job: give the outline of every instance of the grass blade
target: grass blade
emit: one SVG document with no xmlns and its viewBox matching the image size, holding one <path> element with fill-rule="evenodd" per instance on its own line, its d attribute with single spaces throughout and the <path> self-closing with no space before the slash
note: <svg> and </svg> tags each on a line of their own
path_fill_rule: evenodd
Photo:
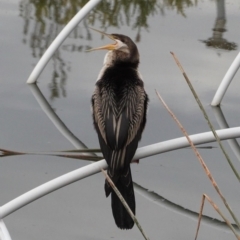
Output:
<svg viewBox="0 0 240 240">
<path fill-rule="evenodd" d="M 239 236 L 230 222 L 222 213 L 216 204 L 214 203 L 210 197 L 205 194 L 203 194 L 200 210 L 199 215 L 198 224 L 196 233 L 195 238 L 195 240 L 197 240 L 197 238 L 200 226 L 201 220 L 202 215 L 204 206 L 205 199 L 207 199 L 212 206 L 218 213 L 223 219 L 232 231 L 238 240 L 240 240 L 240 236 Z"/>
<path fill-rule="evenodd" d="M 239 229 L 240 227 L 239 221 L 231 209 L 222 193 L 219 188 L 217 184 L 207 166 L 202 158 L 200 154 L 191 140 L 188 135 L 186 131 L 182 125 L 171 110 L 169 108 L 160 95 L 156 90 L 156 93 L 158 97 L 164 106 L 175 121 L 183 133 L 186 137 L 195 154 L 200 162 L 204 170 L 211 182 L 217 192 L 225 205 L 229 212 L 233 218 Z"/>
<path fill-rule="evenodd" d="M 240 181 L 240 177 L 239 173 L 238 173 L 230 159 L 223 146 L 220 139 L 217 134 L 213 126 L 210 121 L 206 112 L 199 98 L 190 81 L 187 75 L 184 70 L 179 61 L 173 52 L 171 52 L 172 55 L 175 61 L 183 75 L 187 83 L 195 98 L 206 120 L 210 128 L 213 133 L 213 134 L 221 149 L 229 164 L 231 168 L 238 180 L 239 181 Z"/>
<path fill-rule="evenodd" d="M 143 236 L 146 240 L 150 240 L 149 239 L 146 235 L 143 229 L 135 216 L 129 207 L 127 203 L 123 197 L 122 196 L 118 189 L 117 189 L 115 185 L 110 178 L 107 173 L 107 172 L 102 169 L 101 170 L 105 176 L 105 177 L 111 186 L 112 188 L 115 192 L 120 200 L 131 217 L 139 229 Z"/>
<path fill-rule="evenodd" d="M 55 156 L 69 158 L 77 159 L 81 160 L 96 161 L 103 159 L 103 157 L 102 156 L 94 155 L 84 155 L 84 153 L 90 153 L 97 152 L 98 150 L 99 149 L 86 149 L 73 151 L 73 150 L 66 151 L 50 152 L 20 152 L 11 150 L 1 149 L 0 150 L 1 154 L 0 157 L 4 157 L 20 155 L 40 155 L 45 156 L 43 155 L 51 156 Z M 73 153 L 78 153 L 78 152 L 83 154 L 70 154 Z"/>
</svg>

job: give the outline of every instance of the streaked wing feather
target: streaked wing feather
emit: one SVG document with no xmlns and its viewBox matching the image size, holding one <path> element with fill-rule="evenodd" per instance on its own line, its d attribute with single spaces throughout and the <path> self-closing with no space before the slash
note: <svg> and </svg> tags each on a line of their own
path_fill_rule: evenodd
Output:
<svg viewBox="0 0 240 240">
<path fill-rule="evenodd" d="M 130 102 L 128 112 L 130 113 L 131 119 L 131 120 L 129 128 L 128 133 L 127 145 L 131 143 L 136 136 L 140 133 L 140 135 L 137 137 L 138 141 L 141 139 L 141 134 L 145 125 L 146 111 L 146 106 L 148 99 L 146 94 L 142 86 L 138 86 L 135 90 L 135 95 L 129 95 L 130 98 L 129 101 Z"/>
</svg>

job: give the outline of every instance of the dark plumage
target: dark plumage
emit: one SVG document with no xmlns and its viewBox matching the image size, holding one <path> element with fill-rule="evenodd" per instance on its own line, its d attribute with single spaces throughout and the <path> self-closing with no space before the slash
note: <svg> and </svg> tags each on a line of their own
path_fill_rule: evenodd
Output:
<svg viewBox="0 0 240 240">
<path fill-rule="evenodd" d="M 131 173 L 130 164 L 137 148 L 146 122 L 146 116 L 148 97 L 145 92 L 143 82 L 137 70 L 139 62 L 139 56 L 137 48 L 133 41 L 129 37 L 118 34 L 108 34 L 102 33 L 115 41 L 114 44 L 104 46 L 93 50 L 102 49 L 110 50 L 107 54 L 104 61 L 104 65 L 98 77 L 96 84 L 96 88 L 92 97 L 93 120 L 95 128 L 97 132 L 102 153 L 108 164 L 108 174 L 121 193 L 135 215 L 135 199 Z M 115 193 L 106 180 L 105 185 L 105 190 L 107 198 L 111 193 L 112 203 L 112 211 L 117 226 L 122 229 L 131 229 L 134 223 Z"/>
</svg>

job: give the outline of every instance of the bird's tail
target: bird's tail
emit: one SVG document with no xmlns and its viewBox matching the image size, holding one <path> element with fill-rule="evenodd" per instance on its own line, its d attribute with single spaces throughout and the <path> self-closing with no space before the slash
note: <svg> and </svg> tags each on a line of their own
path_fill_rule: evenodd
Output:
<svg viewBox="0 0 240 240">
<path fill-rule="evenodd" d="M 112 206 L 112 210 L 113 216 L 115 220 L 116 225 L 121 229 L 130 229 L 134 226 L 134 222 L 129 214 L 121 202 L 116 194 L 111 188 L 107 182 L 105 182 L 105 186 L 106 196 L 107 196 L 111 193 Z M 114 179 L 112 179 L 115 185 L 122 195 L 125 200 L 135 216 L 135 198 L 132 179 L 130 165 L 129 168 L 114 181 Z"/>
</svg>

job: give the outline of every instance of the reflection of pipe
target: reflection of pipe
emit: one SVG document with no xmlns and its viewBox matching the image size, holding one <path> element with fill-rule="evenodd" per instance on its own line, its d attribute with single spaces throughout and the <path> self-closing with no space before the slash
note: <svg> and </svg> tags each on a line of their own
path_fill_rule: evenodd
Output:
<svg viewBox="0 0 240 240">
<path fill-rule="evenodd" d="M 216 1 L 217 7 L 217 16 L 215 22 L 214 28 L 211 30 L 213 30 L 213 34 L 212 37 L 211 37 L 206 40 L 202 41 L 203 42 L 207 45 L 206 46 L 215 48 L 216 49 L 235 50 L 236 50 L 237 46 L 237 44 L 233 42 L 229 42 L 225 39 L 223 37 L 223 33 L 226 31 L 225 26 L 226 22 L 225 11 L 225 0 L 218 0 Z"/>
<path fill-rule="evenodd" d="M 66 126 L 57 115 L 53 110 L 41 92 L 36 84 L 30 84 L 29 86 L 34 96 L 41 107 L 42 109 L 49 118 L 60 132 L 78 149 L 83 149 L 87 148 L 86 145 L 79 140 Z"/>
<path fill-rule="evenodd" d="M 180 216 L 185 216 L 189 218 L 193 219 L 198 222 L 199 213 L 188 209 L 177 204 L 173 202 L 172 202 L 156 193 L 145 188 L 135 183 L 133 183 L 135 192 L 136 192 L 153 203 L 158 205 L 173 212 L 182 215 Z M 211 226 L 220 228 L 226 230 L 230 230 L 226 223 L 217 219 L 212 219 L 214 218 L 204 215 L 202 215 L 202 217 L 201 222 L 205 223 Z M 238 227 L 234 224 L 231 224 L 236 227 Z"/>
<path fill-rule="evenodd" d="M 84 6 L 71 20 L 64 28 L 59 34 L 48 48 L 39 61 L 28 78 L 27 83 L 35 83 L 37 79 L 43 70 L 46 65 L 53 55 L 57 49 L 63 42 L 71 32 L 77 25 L 101 0 L 89 0 Z"/>
<path fill-rule="evenodd" d="M 101 160 L 101 161 L 94 163 L 88 165 L 63 175 L 39 186 L 27 192 L 7 203 L 0 208 L 0 219 L 5 217 L 15 211 L 45 195 L 65 186 L 99 172 L 101 168 L 107 168 L 107 164 L 105 160 Z M 180 138 L 174 139 L 140 148 L 138 148 L 134 157 L 134 160 L 147 157 L 161 153 L 177 149 L 184 148 L 190 145 L 185 137 Z M 199 144 L 216 141 L 211 131 L 203 133 L 192 135 L 189 136 L 195 145 Z M 221 140 L 240 137 L 240 127 L 235 127 L 216 131 L 218 135 Z"/>
<path fill-rule="evenodd" d="M 221 129 L 224 129 L 229 128 L 229 125 L 228 125 L 223 113 L 220 107 L 212 107 L 214 114 L 219 125 Z M 238 160 L 240 161 L 240 147 L 236 139 L 230 139 L 226 141 L 228 142 L 228 143 Z"/>
<path fill-rule="evenodd" d="M 237 56 L 232 63 L 230 67 L 226 73 L 223 79 L 216 92 L 211 104 L 213 106 L 219 106 L 225 93 L 233 78 L 238 70 L 240 66 L 240 51 Z"/>
<path fill-rule="evenodd" d="M 11 237 L 9 233 L 7 228 L 2 219 L 0 219 L 0 240 L 11 240 Z"/>
<path fill-rule="evenodd" d="M 224 19 L 225 21 L 225 0 L 218 0 L 217 2 L 216 0 L 217 8 L 217 19 Z"/>
<path fill-rule="evenodd" d="M 212 42 L 215 42 L 216 45 L 219 44 L 227 42 L 224 38 L 223 40 L 223 34 L 226 30 L 225 27 L 226 20 L 225 13 L 225 1 L 223 0 L 218 0 L 216 1 L 217 7 L 217 17 L 215 23 L 215 25 L 213 29 L 213 37 L 211 39 Z"/>
</svg>

